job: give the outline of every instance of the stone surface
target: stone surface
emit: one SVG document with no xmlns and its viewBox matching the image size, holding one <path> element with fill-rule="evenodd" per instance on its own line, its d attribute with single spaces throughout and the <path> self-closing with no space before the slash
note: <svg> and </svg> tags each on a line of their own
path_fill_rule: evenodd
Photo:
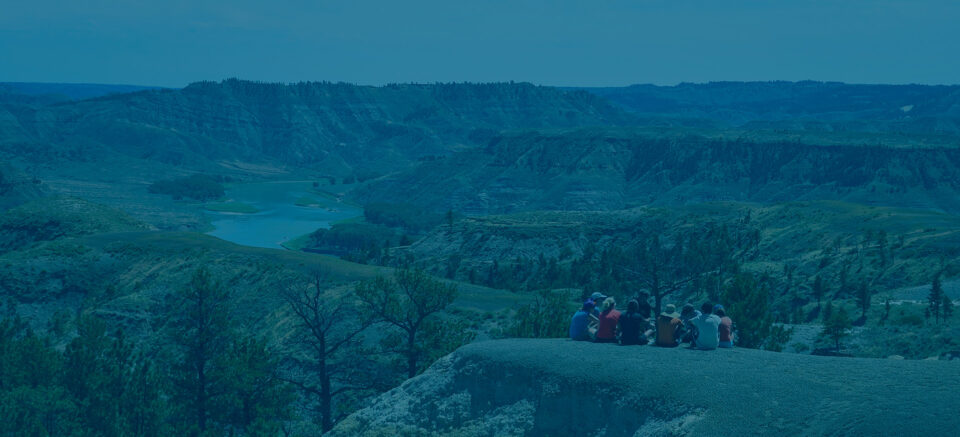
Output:
<svg viewBox="0 0 960 437">
<path fill-rule="evenodd" d="M 473 343 L 441 360 L 422 375 L 385 394 L 338 425 L 332 435 L 561 435 L 610 436 L 865 435 L 946 435 L 960 428 L 960 392 L 960 367 L 955 363 L 940 361 L 903 361 L 803 356 L 742 349 L 702 351 L 648 347 L 628 347 L 557 340 L 512 340 Z"/>
</svg>

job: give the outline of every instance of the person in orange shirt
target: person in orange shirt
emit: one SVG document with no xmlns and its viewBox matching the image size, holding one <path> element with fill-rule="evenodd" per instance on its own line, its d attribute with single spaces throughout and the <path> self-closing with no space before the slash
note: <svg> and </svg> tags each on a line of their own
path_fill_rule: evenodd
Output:
<svg viewBox="0 0 960 437">
<path fill-rule="evenodd" d="M 682 337 L 683 323 L 680 318 L 680 314 L 676 312 L 676 307 L 672 304 L 668 304 L 665 309 L 657 318 L 656 324 L 657 328 L 656 345 L 663 347 L 674 347 L 678 346 Z"/>
</svg>

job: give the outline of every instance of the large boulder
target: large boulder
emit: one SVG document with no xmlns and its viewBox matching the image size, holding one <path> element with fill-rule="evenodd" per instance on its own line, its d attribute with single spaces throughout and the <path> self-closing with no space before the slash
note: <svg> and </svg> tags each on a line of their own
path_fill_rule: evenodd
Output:
<svg viewBox="0 0 960 437">
<path fill-rule="evenodd" d="M 871 435 L 937 435 L 960 430 L 960 366 L 944 361 L 903 361 L 809 356 L 742 349 L 703 351 L 649 347 L 626 347 L 559 340 L 512 340 L 473 343 L 434 364 L 428 371 L 376 399 L 370 406 L 353 414 L 335 428 L 333 435 L 571 435 L 608 436 Z"/>
</svg>

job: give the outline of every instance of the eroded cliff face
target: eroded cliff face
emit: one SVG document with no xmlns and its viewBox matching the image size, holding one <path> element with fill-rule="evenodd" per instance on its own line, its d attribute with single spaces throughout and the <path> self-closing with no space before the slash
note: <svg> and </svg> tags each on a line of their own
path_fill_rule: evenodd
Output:
<svg viewBox="0 0 960 437">
<path fill-rule="evenodd" d="M 438 362 L 426 372 L 385 394 L 338 425 L 332 435 L 588 435 L 592 436 L 779 435 L 916 435 L 948 433 L 960 428 L 960 397 L 955 388 L 960 382 L 960 367 L 950 362 L 919 362 L 801 356 L 740 349 L 711 351 L 606 345 L 558 340 L 514 340 L 473 343 Z"/>
<path fill-rule="evenodd" d="M 960 151 L 953 148 L 894 148 L 875 146 L 825 146 L 787 141 L 758 142 L 688 136 L 669 138 L 617 131 L 585 130 L 573 132 L 528 133 L 500 136 L 481 149 L 467 150 L 382 179 L 354 193 L 362 201 L 385 201 L 398 198 L 441 211 L 451 209 L 477 215 L 536 210 L 570 210 L 587 211 L 620 209 L 640 205 L 677 205 L 715 201 L 745 201 L 770 203 L 799 200 L 840 200 L 866 204 L 932 209 L 954 213 L 960 210 L 957 194 L 960 190 Z"/>
<path fill-rule="evenodd" d="M 21 108 L 9 113 L 0 105 L 0 151 L 45 162 L 55 158 L 73 161 L 100 161 L 115 155 L 169 165 L 192 167 L 237 162 L 322 169 L 344 176 L 357 169 L 394 170 L 422 157 L 443 154 L 454 149 L 482 144 L 501 130 L 626 124 L 634 118 L 602 99 L 581 91 L 568 91 L 519 83 L 477 84 L 395 85 L 379 87 L 326 83 L 271 84 L 234 80 L 195 83 L 181 90 L 153 90 L 35 108 Z"/>
<path fill-rule="evenodd" d="M 599 387 L 586 380 L 572 380 L 522 367 L 494 366 L 459 355 L 451 355 L 435 364 L 428 373 L 383 396 L 371 407 L 345 421 L 338 429 L 338 435 L 367 434 L 428 434 L 434 432 L 453 435 L 560 435 L 604 432 L 608 435 L 664 435 L 654 430 L 669 430 L 668 435 L 681 435 L 690 430 L 692 424 L 702 419 L 703 410 L 687 404 L 624 393 L 612 388 Z"/>
</svg>

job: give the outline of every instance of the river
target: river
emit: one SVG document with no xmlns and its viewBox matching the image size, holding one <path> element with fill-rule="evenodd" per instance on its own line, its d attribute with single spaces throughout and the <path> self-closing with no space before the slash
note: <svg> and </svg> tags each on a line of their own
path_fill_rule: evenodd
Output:
<svg viewBox="0 0 960 437">
<path fill-rule="evenodd" d="M 312 191 L 311 182 L 299 181 L 274 182 L 239 184 L 227 188 L 225 197 L 230 202 L 238 202 L 255 207 L 259 211 L 254 213 L 245 213 L 206 211 L 211 217 L 211 223 L 214 229 L 207 234 L 226 240 L 243 245 L 268 248 L 282 248 L 281 244 L 285 242 L 321 228 L 328 228 L 334 222 L 363 215 L 362 209 L 344 204 L 335 199 Z M 298 206 L 298 202 L 312 204 L 309 206 Z"/>
</svg>

